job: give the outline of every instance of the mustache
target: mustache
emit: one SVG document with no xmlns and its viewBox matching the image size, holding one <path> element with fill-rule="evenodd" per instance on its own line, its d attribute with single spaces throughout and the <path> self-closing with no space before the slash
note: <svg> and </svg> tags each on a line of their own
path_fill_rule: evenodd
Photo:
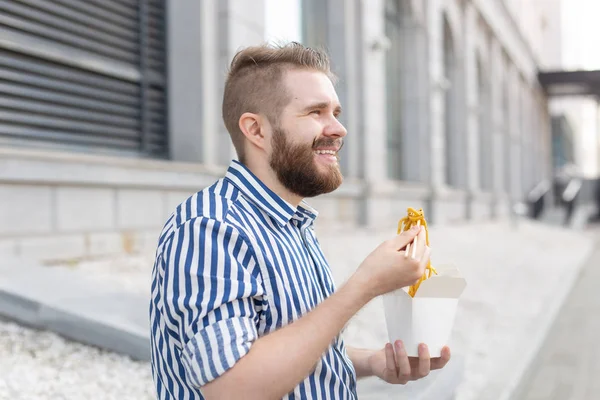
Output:
<svg viewBox="0 0 600 400">
<path fill-rule="evenodd" d="M 328 138 L 322 138 L 320 139 L 314 138 L 312 148 L 325 147 L 334 147 L 338 148 L 338 151 L 341 150 L 345 142 L 344 142 L 343 138 L 334 139 Z"/>
</svg>

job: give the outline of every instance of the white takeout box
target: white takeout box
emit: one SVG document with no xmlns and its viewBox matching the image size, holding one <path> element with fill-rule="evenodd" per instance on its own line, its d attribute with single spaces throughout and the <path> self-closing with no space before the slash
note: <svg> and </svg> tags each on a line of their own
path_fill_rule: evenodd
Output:
<svg viewBox="0 0 600 400">
<path fill-rule="evenodd" d="M 466 286 L 466 282 L 455 266 L 435 267 L 438 275 L 432 276 L 421 283 L 413 299 L 408 293 L 408 287 L 383 295 L 384 309 L 389 339 L 392 344 L 397 340 L 403 340 L 408 356 L 418 357 L 418 344 L 423 343 L 427 345 L 432 358 L 440 356 L 442 348 L 447 344 L 451 334 L 459 299 Z"/>
</svg>

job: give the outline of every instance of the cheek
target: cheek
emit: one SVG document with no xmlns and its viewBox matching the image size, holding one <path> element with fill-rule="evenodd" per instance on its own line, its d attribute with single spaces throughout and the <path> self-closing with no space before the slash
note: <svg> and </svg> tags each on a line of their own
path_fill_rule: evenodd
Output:
<svg viewBox="0 0 600 400">
<path fill-rule="evenodd" d="M 293 130 L 294 134 L 294 140 L 297 142 L 306 143 L 310 143 L 312 144 L 314 140 L 320 136 L 323 130 L 322 125 L 315 119 L 309 118 L 297 124 Z"/>
</svg>

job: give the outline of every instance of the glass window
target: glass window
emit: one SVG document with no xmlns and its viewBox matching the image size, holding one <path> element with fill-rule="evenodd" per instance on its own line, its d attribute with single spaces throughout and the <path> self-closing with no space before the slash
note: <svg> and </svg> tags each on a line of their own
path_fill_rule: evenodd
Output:
<svg viewBox="0 0 600 400">
<path fill-rule="evenodd" d="M 506 194 L 510 194 L 510 149 L 511 143 L 510 126 L 509 122 L 511 117 L 509 114 L 510 110 L 509 86 L 509 82 L 507 78 L 505 78 L 502 85 L 502 106 L 503 136 L 504 167 L 503 170 L 503 189 Z M 508 72 L 508 69 L 504 69 Z"/>
<path fill-rule="evenodd" d="M 443 43 L 444 77 L 449 82 L 449 87 L 445 93 L 445 105 L 444 110 L 445 118 L 444 122 L 445 138 L 445 156 L 446 154 L 445 177 L 446 183 L 451 186 L 457 186 L 457 171 L 459 159 L 461 155 L 456 154 L 457 149 L 456 142 L 457 138 L 456 121 L 457 112 L 456 108 L 458 100 L 457 98 L 456 65 L 456 58 L 454 52 L 454 43 L 450 26 L 445 16 L 443 19 L 443 28 L 444 38 Z"/>
<path fill-rule="evenodd" d="M 479 188 L 485 191 L 490 191 L 493 187 L 491 140 L 490 119 L 490 90 L 489 79 L 483 67 L 483 63 L 478 58 L 477 63 L 478 105 L 479 109 L 478 122 L 479 159 Z"/>
<path fill-rule="evenodd" d="M 400 23 L 401 14 L 398 5 L 397 0 L 388 0 L 386 3 L 385 18 L 385 33 L 391 43 L 391 47 L 386 53 L 386 75 L 387 133 L 387 163 L 388 177 L 391 179 L 401 179 L 403 176 L 402 165 L 402 130 L 401 109 L 402 105 L 401 100 L 401 84 L 402 62 L 401 57 L 402 35 Z"/>
</svg>

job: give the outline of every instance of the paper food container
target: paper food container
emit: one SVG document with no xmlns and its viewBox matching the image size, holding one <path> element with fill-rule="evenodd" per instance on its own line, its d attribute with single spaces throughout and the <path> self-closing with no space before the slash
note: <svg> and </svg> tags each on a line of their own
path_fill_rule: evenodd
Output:
<svg viewBox="0 0 600 400">
<path fill-rule="evenodd" d="M 439 275 L 434 275 L 421 283 L 413 299 L 408 293 L 408 288 L 403 288 L 383 295 L 384 309 L 389 339 L 392 344 L 397 340 L 403 340 L 408 356 L 417 357 L 419 343 L 427 344 L 431 358 L 440 357 L 442 348 L 447 344 L 453 328 L 458 302 L 466 286 L 466 282 L 456 267 L 451 266 L 441 267 L 435 266 Z"/>
</svg>

